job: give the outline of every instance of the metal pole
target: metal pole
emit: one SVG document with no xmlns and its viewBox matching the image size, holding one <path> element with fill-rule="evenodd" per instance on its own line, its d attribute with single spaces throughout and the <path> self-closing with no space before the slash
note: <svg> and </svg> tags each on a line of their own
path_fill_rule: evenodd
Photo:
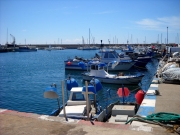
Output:
<svg viewBox="0 0 180 135">
<path fill-rule="evenodd" d="M 67 83 L 67 79 L 65 80 L 66 82 L 66 89 L 67 99 L 68 101 L 69 96 L 68 98 L 68 94 Z"/>
<path fill-rule="evenodd" d="M 61 81 L 62 89 L 62 98 L 63 106 L 64 116 L 67 122 L 67 120 L 66 113 L 64 100 L 64 81 Z"/>
<path fill-rule="evenodd" d="M 122 83 L 122 91 L 123 103 L 124 105 L 124 85 Z"/>
<path fill-rule="evenodd" d="M 168 26 L 167 28 L 167 45 L 168 43 Z"/>
<path fill-rule="evenodd" d="M 106 121 L 108 118 L 108 96 L 110 89 L 108 89 L 107 91 L 107 95 L 106 108 Z"/>
<path fill-rule="evenodd" d="M 89 82 L 85 81 L 86 87 L 86 102 L 87 114 L 87 120 L 89 120 L 89 105 L 88 100 L 89 102 L 88 95 L 88 83 Z"/>
<path fill-rule="evenodd" d="M 7 30 L 7 45 L 8 43 L 8 28 Z"/>
<path fill-rule="evenodd" d="M 89 29 L 89 46 L 90 44 L 90 27 Z"/>
</svg>

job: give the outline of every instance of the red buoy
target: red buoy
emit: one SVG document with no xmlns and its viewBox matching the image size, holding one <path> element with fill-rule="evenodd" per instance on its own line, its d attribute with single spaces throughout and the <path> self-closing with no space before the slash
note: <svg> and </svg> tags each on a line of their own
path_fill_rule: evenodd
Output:
<svg viewBox="0 0 180 135">
<path fill-rule="evenodd" d="M 145 94 L 143 90 L 139 90 L 135 95 L 136 101 L 138 105 L 139 103 L 139 106 L 142 102 L 144 98 Z"/>
<path fill-rule="evenodd" d="M 128 97 L 130 93 L 129 89 L 126 87 L 125 86 L 123 91 L 123 88 L 119 88 L 117 92 L 117 93 L 119 97 L 124 97 L 122 96 L 127 97 Z"/>
<path fill-rule="evenodd" d="M 67 65 L 71 65 L 71 62 L 69 61 L 68 60 Z"/>
</svg>

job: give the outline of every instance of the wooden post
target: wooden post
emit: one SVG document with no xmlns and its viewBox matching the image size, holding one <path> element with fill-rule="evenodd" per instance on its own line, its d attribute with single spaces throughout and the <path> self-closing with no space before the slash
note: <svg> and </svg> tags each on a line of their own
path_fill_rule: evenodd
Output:
<svg viewBox="0 0 180 135">
<path fill-rule="evenodd" d="M 62 89 L 62 96 L 63 108 L 64 116 L 67 122 L 67 120 L 66 113 L 64 100 L 64 81 L 61 81 Z"/>
<path fill-rule="evenodd" d="M 87 81 L 85 81 L 86 87 L 86 102 L 87 114 L 87 120 L 89 120 L 89 103 L 88 100 L 89 102 L 88 95 L 88 85 Z"/>
</svg>

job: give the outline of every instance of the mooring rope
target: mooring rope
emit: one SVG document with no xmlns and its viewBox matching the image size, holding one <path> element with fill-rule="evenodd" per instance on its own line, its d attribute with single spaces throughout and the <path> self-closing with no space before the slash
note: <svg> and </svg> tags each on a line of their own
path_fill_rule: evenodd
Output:
<svg viewBox="0 0 180 135">
<path fill-rule="evenodd" d="M 178 124 L 180 123 L 180 114 L 171 113 L 163 112 L 158 112 L 160 113 L 156 113 L 146 116 L 147 117 L 142 117 L 138 115 L 136 115 L 131 119 L 124 124 L 128 124 L 129 122 L 136 121 L 146 122 L 147 123 L 159 125 L 167 128 L 172 128 L 170 129 L 179 134 L 180 134 L 180 132 L 176 130 L 179 128 L 180 128 L 180 127 L 179 125 L 177 129 L 177 127 L 175 128 L 172 126 L 168 124 L 174 123 L 173 124 L 173 125 Z"/>
<path fill-rule="evenodd" d="M 120 97 L 117 96 L 119 95 L 116 95 L 114 96 L 115 95 L 111 96 L 113 95 L 107 94 L 111 97 L 109 98 L 105 98 L 100 100 L 103 101 L 112 100 Z M 136 91 L 141 88 L 140 86 L 130 91 L 131 94 L 133 92 Z"/>
</svg>

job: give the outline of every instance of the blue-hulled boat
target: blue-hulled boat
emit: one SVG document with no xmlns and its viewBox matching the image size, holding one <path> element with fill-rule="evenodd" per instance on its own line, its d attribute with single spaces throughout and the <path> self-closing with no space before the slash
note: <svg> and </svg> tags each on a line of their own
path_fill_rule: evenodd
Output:
<svg viewBox="0 0 180 135">
<path fill-rule="evenodd" d="M 112 50 L 102 50 L 99 52 L 101 55 L 100 57 L 97 53 L 96 56 L 92 59 L 86 59 L 80 58 L 76 56 L 75 59 L 69 59 L 65 61 L 64 60 L 65 68 L 65 69 L 69 69 L 82 70 L 86 70 L 90 67 L 89 62 L 92 63 L 99 63 L 101 62 L 106 63 L 109 71 L 114 71 L 125 70 L 129 70 L 136 62 L 134 60 L 128 59 L 121 59 L 116 51 Z M 78 64 L 81 62 L 85 63 L 84 64 L 84 68 L 83 68 Z M 112 66 L 112 61 L 116 61 L 116 66 Z"/>
<path fill-rule="evenodd" d="M 134 67 L 144 67 L 146 66 L 148 62 L 150 62 L 153 56 L 153 54 L 152 50 L 146 49 L 140 49 L 138 48 L 132 49 L 131 46 L 128 45 L 128 49 L 124 50 L 121 50 L 123 51 L 119 54 L 121 58 L 125 60 L 132 59 L 136 61 L 136 64 L 135 62 Z"/>
</svg>

